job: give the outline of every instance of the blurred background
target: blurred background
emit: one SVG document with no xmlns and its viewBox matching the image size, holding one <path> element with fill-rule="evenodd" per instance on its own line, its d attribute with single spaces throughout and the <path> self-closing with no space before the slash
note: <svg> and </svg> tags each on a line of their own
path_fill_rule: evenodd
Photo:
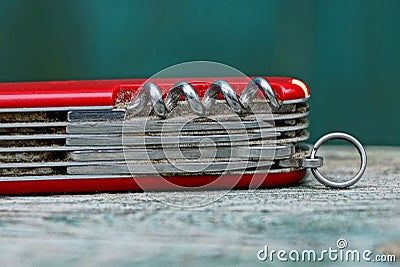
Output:
<svg viewBox="0 0 400 267">
<path fill-rule="evenodd" d="M 173 0 L 163 1 L 143 0 L 139 1 L 121 0 L 70 0 L 66 1 L 42 0 L 1 0 L 0 5 L 0 81 L 28 81 L 149 77 L 166 67 L 179 63 L 196 60 L 206 60 L 220 62 L 238 69 L 248 75 L 290 76 L 300 78 L 311 87 L 311 142 L 330 131 L 345 131 L 358 137 L 363 143 L 371 145 L 400 145 L 399 103 L 400 99 L 400 0 L 275 0 L 261 1 Z"/>
</svg>

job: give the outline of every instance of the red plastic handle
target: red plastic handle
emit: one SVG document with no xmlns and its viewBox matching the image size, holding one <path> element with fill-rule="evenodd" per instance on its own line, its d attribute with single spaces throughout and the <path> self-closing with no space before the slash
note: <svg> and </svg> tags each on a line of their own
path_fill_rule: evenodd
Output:
<svg viewBox="0 0 400 267">
<path fill-rule="evenodd" d="M 148 79 L 124 79 L 122 80 L 98 80 L 76 81 L 27 82 L 7 83 L 0 83 L 0 108 L 21 108 L 44 107 L 95 106 L 112 106 L 123 95 L 133 95 Z M 184 80 L 190 82 L 200 96 L 201 97 L 213 81 L 218 80 L 225 80 L 230 83 L 240 95 L 250 80 L 245 78 L 233 77 L 211 77 L 209 78 L 182 78 L 160 79 L 151 79 L 151 81 L 156 83 L 162 90 L 166 90 L 172 87 L 176 82 Z M 279 100 L 288 100 L 308 97 L 310 93 L 309 88 L 301 81 L 293 78 L 275 77 L 265 77 L 270 84 Z"/>
</svg>

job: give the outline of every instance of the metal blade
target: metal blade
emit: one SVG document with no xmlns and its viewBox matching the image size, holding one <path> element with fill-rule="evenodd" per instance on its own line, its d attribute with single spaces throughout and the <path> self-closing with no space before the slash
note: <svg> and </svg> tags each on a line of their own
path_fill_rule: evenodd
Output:
<svg viewBox="0 0 400 267">
<path fill-rule="evenodd" d="M 68 167 L 67 172 L 70 174 L 78 175 L 109 174 L 111 175 L 116 174 L 130 174 L 134 175 L 157 174 L 169 175 L 184 174 L 189 174 L 221 172 L 240 171 L 253 168 L 268 168 L 274 163 L 271 161 L 256 162 L 246 161 L 224 162 L 198 162 L 194 161 L 188 162 L 170 164 L 166 163 L 146 164 L 129 163 L 128 164 L 109 164 L 105 165 L 101 164 L 96 166 L 82 166 Z"/>
<path fill-rule="evenodd" d="M 70 154 L 71 159 L 75 161 L 90 161 L 113 160 L 160 160 L 168 158 L 171 159 L 197 159 L 211 157 L 209 158 L 244 159 L 255 158 L 265 160 L 270 160 L 289 157 L 294 153 L 294 146 L 290 144 L 285 146 L 255 147 L 248 147 L 244 146 L 236 147 L 218 147 L 214 150 L 204 149 L 201 150 L 192 148 L 168 149 L 169 148 L 159 149 L 136 149 L 114 150 L 88 151 L 75 151 Z"/>
<path fill-rule="evenodd" d="M 273 133 L 261 133 L 257 134 L 245 134 L 225 135 L 221 135 L 183 136 L 185 135 L 177 136 L 127 136 L 114 136 L 116 137 L 108 136 L 100 136 L 96 135 L 88 136 L 80 136 L 70 137 L 66 139 L 66 144 L 74 146 L 88 146 L 86 145 L 95 146 L 116 146 L 120 145 L 129 146 L 166 145 L 197 145 L 201 143 L 200 145 L 224 143 L 230 143 L 242 141 L 248 141 L 274 137 L 277 136 Z"/>
<path fill-rule="evenodd" d="M 81 121 L 108 121 L 112 120 L 123 121 L 125 117 L 125 109 L 115 109 L 111 110 L 88 110 L 72 111 L 68 112 L 68 121 L 72 122 Z"/>
</svg>

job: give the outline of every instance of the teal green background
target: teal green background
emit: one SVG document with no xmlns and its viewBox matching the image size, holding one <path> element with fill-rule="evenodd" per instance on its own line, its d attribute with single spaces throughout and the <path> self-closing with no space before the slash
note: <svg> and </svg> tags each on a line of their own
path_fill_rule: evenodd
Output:
<svg viewBox="0 0 400 267">
<path fill-rule="evenodd" d="M 400 145 L 399 105 L 400 97 L 400 0 L 322 0 L 228 1 L 206 0 L 179 1 L 175 0 L 162 1 L 80 0 L 57 1 L 27 0 L 1 0 L 0 5 L 0 81 L 21 81 L 149 77 L 166 67 L 183 62 L 197 60 L 210 60 L 230 65 L 249 75 L 276 75 L 297 77 L 305 81 L 311 88 L 311 141 L 329 131 L 343 131 L 356 135 L 364 144 Z"/>
</svg>

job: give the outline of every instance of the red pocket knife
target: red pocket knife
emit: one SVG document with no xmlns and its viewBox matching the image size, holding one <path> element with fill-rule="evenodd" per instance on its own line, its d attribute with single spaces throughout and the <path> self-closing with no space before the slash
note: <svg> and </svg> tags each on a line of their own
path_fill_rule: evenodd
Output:
<svg viewBox="0 0 400 267">
<path fill-rule="evenodd" d="M 297 79 L 278 77 L 214 77 L 210 78 L 189 78 L 106 80 L 0 83 L 0 194 L 18 195 L 26 194 L 82 193 L 160 190 L 217 189 L 272 187 L 295 184 L 304 178 L 307 167 L 315 168 L 322 165 L 322 159 L 315 157 L 309 158 L 310 148 L 300 143 L 308 139 L 309 89 L 306 84 Z"/>
</svg>

